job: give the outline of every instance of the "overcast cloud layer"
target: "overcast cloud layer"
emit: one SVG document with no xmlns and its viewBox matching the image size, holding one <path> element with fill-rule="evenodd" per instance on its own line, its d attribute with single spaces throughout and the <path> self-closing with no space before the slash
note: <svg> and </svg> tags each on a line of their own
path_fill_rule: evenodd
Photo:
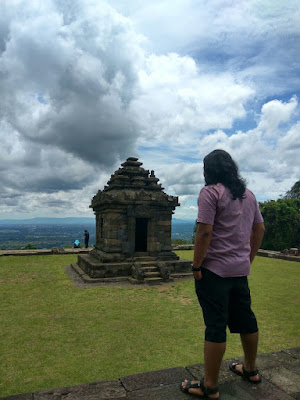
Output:
<svg viewBox="0 0 300 400">
<path fill-rule="evenodd" d="M 181 206 L 176 213 L 177 218 L 195 219 L 196 215 L 196 198 L 203 183 L 202 158 L 217 147 L 229 151 L 238 163 L 242 174 L 259 200 L 274 199 L 287 192 L 299 177 L 300 123 L 299 119 L 300 55 L 300 15 L 298 1 L 256 0 L 239 1 L 213 0 L 207 2 L 187 0 L 154 0 L 150 2 L 113 0 L 105 2 L 100 0 L 1 0 L 0 5 L 0 197 L 0 218 L 28 218 L 36 216 L 93 216 L 88 207 L 93 195 L 106 184 L 110 176 L 128 156 L 138 156 L 146 169 L 154 169 L 166 192 L 180 197 Z"/>
</svg>

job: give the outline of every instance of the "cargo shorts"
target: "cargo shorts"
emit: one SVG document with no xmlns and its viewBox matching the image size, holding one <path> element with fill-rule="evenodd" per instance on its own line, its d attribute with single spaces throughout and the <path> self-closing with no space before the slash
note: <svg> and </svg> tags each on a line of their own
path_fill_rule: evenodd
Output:
<svg viewBox="0 0 300 400">
<path fill-rule="evenodd" d="M 211 342 L 221 343 L 226 341 L 226 329 L 228 325 L 230 333 L 250 334 L 258 331 L 256 318 L 251 308 L 251 299 L 247 276 L 224 278 L 217 275 L 206 268 L 202 267 L 202 280 L 195 280 L 195 289 L 201 307 L 206 328 L 205 331 L 205 340 Z"/>
</svg>

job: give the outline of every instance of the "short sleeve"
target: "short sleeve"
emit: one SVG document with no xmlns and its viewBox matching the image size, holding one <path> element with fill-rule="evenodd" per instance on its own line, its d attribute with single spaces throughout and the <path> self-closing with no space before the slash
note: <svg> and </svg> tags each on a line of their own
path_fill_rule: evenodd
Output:
<svg viewBox="0 0 300 400">
<path fill-rule="evenodd" d="M 264 220 L 260 211 L 259 208 L 257 201 L 255 199 L 255 208 L 256 206 L 255 210 L 253 224 L 262 223 L 264 222 Z"/>
<path fill-rule="evenodd" d="M 213 186 L 205 186 L 200 192 L 198 199 L 198 215 L 197 222 L 212 225 L 214 225 L 215 218 L 218 199 L 218 194 L 217 190 L 215 190 Z"/>
</svg>

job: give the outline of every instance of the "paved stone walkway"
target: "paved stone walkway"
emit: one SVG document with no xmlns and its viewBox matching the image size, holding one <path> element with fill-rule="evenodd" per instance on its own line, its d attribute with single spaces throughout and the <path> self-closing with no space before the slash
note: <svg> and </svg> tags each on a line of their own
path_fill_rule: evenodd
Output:
<svg viewBox="0 0 300 400">
<path fill-rule="evenodd" d="M 203 363 L 190 366 L 173 368 L 121 377 L 117 380 L 93 382 L 72 387 L 67 387 L 25 394 L 21 394 L 0 399 L 4 400 L 120 400 L 124 399 L 137 400 L 180 400 L 197 399 L 197 396 L 193 396 L 182 393 L 179 388 L 180 382 L 186 378 L 199 380 L 203 375 Z M 260 354 L 257 359 L 257 364 L 264 381 L 259 385 L 254 385 L 231 373 L 228 369 L 228 365 L 232 362 L 242 360 L 239 358 L 223 361 L 220 376 L 220 400 L 300 400 L 300 347 L 269 354 Z"/>
</svg>

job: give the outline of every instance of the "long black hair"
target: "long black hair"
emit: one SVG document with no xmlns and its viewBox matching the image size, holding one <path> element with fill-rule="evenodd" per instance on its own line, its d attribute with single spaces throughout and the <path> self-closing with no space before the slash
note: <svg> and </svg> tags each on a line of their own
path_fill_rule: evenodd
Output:
<svg viewBox="0 0 300 400">
<path fill-rule="evenodd" d="M 204 164 L 204 174 L 206 185 L 221 183 L 230 190 L 233 199 L 239 198 L 241 199 L 245 197 L 244 195 L 246 187 L 246 184 L 244 179 L 240 177 L 237 165 L 231 157 L 226 151 L 217 149 L 208 154 L 203 160 Z"/>
</svg>

